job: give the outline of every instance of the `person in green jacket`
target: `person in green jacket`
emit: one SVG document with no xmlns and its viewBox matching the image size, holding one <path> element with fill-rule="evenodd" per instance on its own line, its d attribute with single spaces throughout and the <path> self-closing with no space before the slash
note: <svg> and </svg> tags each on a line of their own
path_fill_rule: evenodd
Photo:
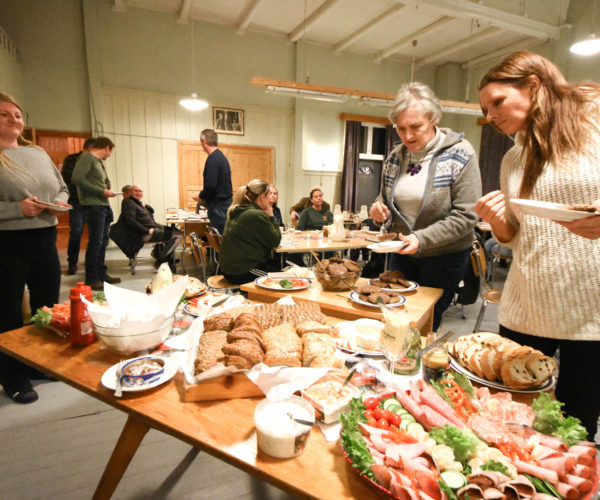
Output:
<svg viewBox="0 0 600 500">
<path fill-rule="evenodd" d="M 235 284 L 243 284 L 254 280 L 258 275 L 255 270 L 258 269 L 267 272 L 281 270 L 277 262 L 271 257 L 272 249 L 279 245 L 281 238 L 281 233 L 276 220 L 273 215 L 273 207 L 269 200 L 269 183 L 255 178 L 237 191 L 233 199 L 233 203 L 229 209 L 219 254 L 219 266 L 226 279 Z"/>
<path fill-rule="evenodd" d="M 313 188 L 310 193 L 311 206 L 303 210 L 300 216 L 298 224 L 298 229 L 303 230 L 321 230 L 325 226 L 333 223 L 333 215 L 329 210 L 324 207 L 323 194 L 320 188 Z"/>
</svg>

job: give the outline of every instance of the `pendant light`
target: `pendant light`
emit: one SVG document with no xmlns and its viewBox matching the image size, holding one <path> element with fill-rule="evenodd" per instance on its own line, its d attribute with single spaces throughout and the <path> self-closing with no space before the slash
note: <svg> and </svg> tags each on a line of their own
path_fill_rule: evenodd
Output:
<svg viewBox="0 0 600 500">
<path fill-rule="evenodd" d="M 592 18 L 592 31 L 585 40 L 580 41 L 573 44 L 570 48 L 570 52 L 575 54 L 587 56 L 590 55 L 594 55 L 600 52 L 600 39 L 596 38 L 593 32 L 595 26 L 596 8 L 597 0 L 594 0 L 594 10 Z"/>
<path fill-rule="evenodd" d="M 179 103 L 181 106 L 190 111 L 199 111 L 204 109 L 208 107 L 208 103 L 205 101 L 198 98 L 196 93 L 191 93 L 190 97 L 181 99 Z M 196 87 L 195 86 L 195 68 L 194 45 L 194 21 L 192 17 L 191 22 L 191 45 L 192 67 L 192 88 Z"/>
</svg>

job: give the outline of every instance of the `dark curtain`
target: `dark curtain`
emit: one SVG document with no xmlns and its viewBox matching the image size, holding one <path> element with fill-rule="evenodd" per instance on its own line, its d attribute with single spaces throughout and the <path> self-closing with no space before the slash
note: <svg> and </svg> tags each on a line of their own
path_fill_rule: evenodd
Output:
<svg viewBox="0 0 600 500">
<path fill-rule="evenodd" d="M 400 141 L 399 137 L 394 126 L 392 125 L 386 125 L 386 144 L 385 157 L 387 158 L 393 149 L 394 149 L 395 143 Z"/>
<path fill-rule="evenodd" d="M 511 137 L 501 133 L 488 124 L 484 124 L 482 130 L 480 148 L 480 156 L 479 160 L 482 183 L 482 193 L 485 194 L 491 191 L 500 189 L 500 168 L 502 159 L 505 153 L 515 144 Z"/>
<path fill-rule="evenodd" d="M 355 211 L 356 195 L 355 197 L 356 185 L 356 174 L 358 170 L 360 141 L 361 137 L 361 122 L 346 121 L 346 127 L 344 153 L 344 160 L 342 178 L 342 185 L 341 202 L 342 210 L 348 210 Z"/>
</svg>

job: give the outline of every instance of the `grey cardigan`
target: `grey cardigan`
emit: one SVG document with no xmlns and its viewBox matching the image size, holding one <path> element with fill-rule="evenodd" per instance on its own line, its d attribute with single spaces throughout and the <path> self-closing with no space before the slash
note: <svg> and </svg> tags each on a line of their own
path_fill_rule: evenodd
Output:
<svg viewBox="0 0 600 500">
<path fill-rule="evenodd" d="M 384 163 L 380 193 L 377 200 L 383 202 L 390 210 L 391 216 L 385 224 L 388 230 L 405 234 L 415 233 L 420 243 L 416 257 L 436 256 L 460 251 L 469 247 L 474 239 L 474 227 L 478 219 L 473 206 L 481 196 L 481 179 L 475 151 L 469 142 L 463 138 L 463 134 L 458 134 L 449 129 L 442 129 L 446 136 L 441 146 L 435 151 L 430 164 L 426 188 L 423 194 L 423 201 L 414 226 L 410 226 L 399 209 L 393 202 L 396 185 L 403 163 L 404 145 L 398 144 L 390 154 Z"/>
</svg>

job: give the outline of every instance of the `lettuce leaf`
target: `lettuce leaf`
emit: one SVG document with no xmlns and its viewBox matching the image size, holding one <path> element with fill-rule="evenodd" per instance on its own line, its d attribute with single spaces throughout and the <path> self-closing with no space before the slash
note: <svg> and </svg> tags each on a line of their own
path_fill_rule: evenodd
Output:
<svg viewBox="0 0 600 500">
<path fill-rule="evenodd" d="M 448 425 L 442 427 L 434 428 L 429 432 L 429 436 L 434 439 L 437 443 L 446 445 L 453 449 L 456 460 L 460 462 L 465 466 L 472 456 L 478 451 L 487 448 L 487 445 L 481 440 L 471 431 L 467 429 L 461 429 Z"/>
<path fill-rule="evenodd" d="M 533 425 L 534 429 L 544 434 L 558 436 L 568 445 L 572 445 L 581 440 L 585 440 L 587 436 L 587 430 L 581 425 L 581 421 L 578 418 L 570 416 L 565 416 L 561 408 L 565 404 L 557 400 L 554 400 L 548 393 L 540 392 L 538 397 L 532 403 L 532 408 L 536 415 Z"/>
<path fill-rule="evenodd" d="M 31 317 L 31 321 L 38 327 L 46 326 L 50 324 L 52 317 L 52 313 L 49 311 L 43 309 L 45 308 L 38 308 L 35 314 Z"/>
<path fill-rule="evenodd" d="M 488 460 L 486 463 L 482 464 L 480 468 L 483 470 L 502 472 L 505 475 L 510 477 L 507 466 L 500 462 L 495 460 Z"/>
<path fill-rule="evenodd" d="M 370 467 L 375 462 L 366 444 L 359 426 L 359 422 L 366 423 L 367 419 L 364 415 L 365 407 L 360 398 L 353 398 L 350 403 L 348 412 L 340 415 L 340 421 L 343 427 L 340 435 L 340 439 L 346 452 L 352 461 L 354 467 L 358 469 L 360 472 L 376 482 L 375 476 Z"/>
</svg>

